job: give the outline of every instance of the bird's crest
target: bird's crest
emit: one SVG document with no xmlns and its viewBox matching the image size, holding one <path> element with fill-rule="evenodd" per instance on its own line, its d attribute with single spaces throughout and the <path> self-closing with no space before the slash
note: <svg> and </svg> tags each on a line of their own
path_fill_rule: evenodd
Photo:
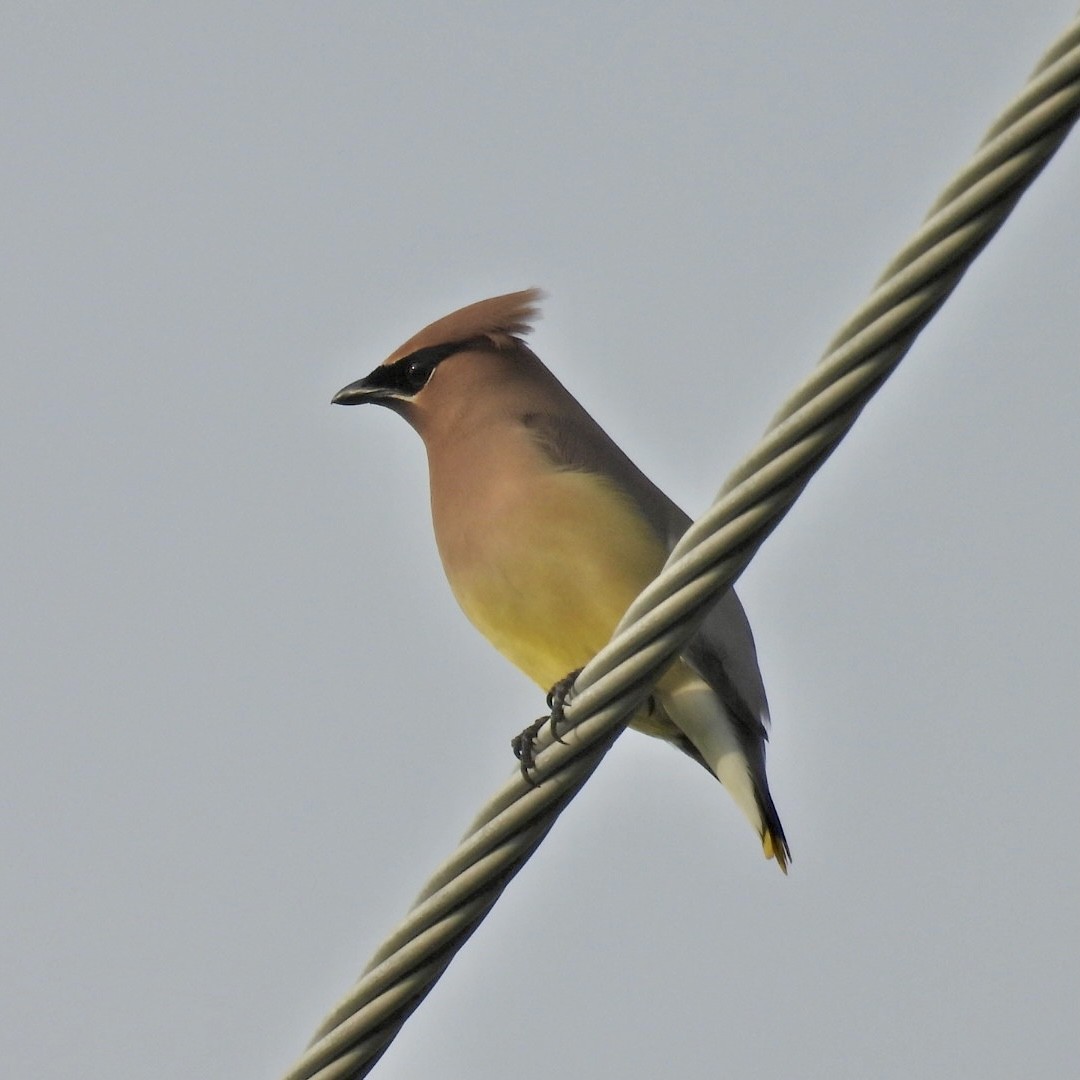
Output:
<svg viewBox="0 0 1080 1080">
<path fill-rule="evenodd" d="M 532 328 L 532 322 L 540 316 L 539 302 L 545 294 L 536 287 L 475 302 L 443 317 L 425 327 L 397 349 L 383 364 L 388 365 L 419 350 L 449 343 L 488 339 L 495 348 L 508 348 L 515 339 L 528 334 Z"/>
</svg>

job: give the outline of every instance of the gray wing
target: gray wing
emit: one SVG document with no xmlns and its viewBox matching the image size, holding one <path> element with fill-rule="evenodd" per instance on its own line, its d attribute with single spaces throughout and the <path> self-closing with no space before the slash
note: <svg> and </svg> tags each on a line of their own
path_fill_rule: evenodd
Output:
<svg viewBox="0 0 1080 1080">
<path fill-rule="evenodd" d="M 522 413 L 520 420 L 553 463 L 564 469 L 596 473 L 608 477 L 634 501 L 669 551 L 689 526 L 691 519 L 646 477 L 577 403 L 570 415 L 545 412 Z M 743 740 L 751 761 L 762 760 L 762 741 L 767 737 L 768 707 L 749 622 L 735 591 L 729 588 L 711 610 L 684 654 L 684 659 L 721 697 L 744 736 Z"/>
</svg>

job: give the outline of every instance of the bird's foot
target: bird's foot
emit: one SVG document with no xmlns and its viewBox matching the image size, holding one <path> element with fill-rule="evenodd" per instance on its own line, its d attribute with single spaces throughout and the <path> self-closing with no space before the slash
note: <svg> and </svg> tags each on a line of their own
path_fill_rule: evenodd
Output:
<svg viewBox="0 0 1080 1080">
<path fill-rule="evenodd" d="M 537 786 L 529 772 L 535 766 L 534 745 L 541 729 L 549 721 L 549 716 L 545 715 L 537 719 L 511 740 L 511 746 L 514 754 L 519 761 L 522 775 L 525 781 L 533 786 Z"/>
<path fill-rule="evenodd" d="M 535 764 L 534 745 L 544 725 L 550 722 L 553 737 L 558 741 L 562 741 L 558 729 L 565 721 L 564 715 L 567 697 L 581 669 L 577 669 L 556 683 L 547 694 L 546 701 L 551 713 L 537 719 L 511 740 L 511 747 L 520 764 L 522 777 L 535 787 L 536 783 L 530 774 Z"/>
<path fill-rule="evenodd" d="M 547 695 L 546 702 L 550 710 L 550 719 L 552 734 L 556 740 L 562 741 L 559 736 L 559 728 L 565 721 L 565 709 L 567 702 L 567 697 L 582 669 L 580 668 L 572 671 L 552 686 Z"/>
</svg>

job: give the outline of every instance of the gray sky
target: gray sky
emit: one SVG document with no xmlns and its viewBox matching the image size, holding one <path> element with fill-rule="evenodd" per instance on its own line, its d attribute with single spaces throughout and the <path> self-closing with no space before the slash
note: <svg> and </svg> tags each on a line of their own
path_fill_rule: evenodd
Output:
<svg viewBox="0 0 1080 1080">
<path fill-rule="evenodd" d="M 641 466 L 692 514 L 700 511 L 1073 12 L 1073 3 L 743 4 L 238 3 L 7 5 L 0 34 L 2 117 L 3 577 L 0 1055 L 11 1077 L 278 1077 L 512 764 L 507 740 L 541 709 L 541 695 L 472 631 L 451 601 L 431 540 L 420 440 L 389 412 L 331 408 L 329 398 L 425 323 L 470 300 L 535 284 L 550 291 L 535 348 Z M 678 753 L 633 733 L 622 740 L 384 1058 L 376 1076 L 861 1078 L 1069 1076 L 1080 1062 L 1078 786 L 1080 447 L 1080 138 L 1075 134 L 740 583 L 756 634 L 774 718 L 769 774 L 796 859 L 787 881 L 768 863 L 728 797 Z"/>
</svg>

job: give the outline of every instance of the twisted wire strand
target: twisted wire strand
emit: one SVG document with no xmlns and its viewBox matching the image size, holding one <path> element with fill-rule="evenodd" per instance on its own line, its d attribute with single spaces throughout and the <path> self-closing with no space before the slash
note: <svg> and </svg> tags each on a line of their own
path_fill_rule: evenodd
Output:
<svg viewBox="0 0 1080 1080">
<path fill-rule="evenodd" d="M 786 400 L 755 449 L 731 474 L 713 505 L 678 542 L 661 574 L 631 606 L 612 640 L 579 675 L 566 713 L 568 728 L 557 741 L 542 739 L 536 761 L 538 786 L 531 786 L 516 772 L 484 805 L 456 851 L 432 874 L 407 916 L 378 949 L 358 982 L 321 1024 L 306 1052 L 283 1080 L 355 1080 L 368 1072 L 595 768 L 670 661 L 680 652 L 718 595 L 735 580 L 928 323 L 1063 140 L 1080 112 L 1080 17 L 1050 47 L 1022 91 L 992 125 L 972 160 L 942 192 L 919 230 L 888 265 L 867 300 L 841 327 L 812 373 Z"/>
</svg>

